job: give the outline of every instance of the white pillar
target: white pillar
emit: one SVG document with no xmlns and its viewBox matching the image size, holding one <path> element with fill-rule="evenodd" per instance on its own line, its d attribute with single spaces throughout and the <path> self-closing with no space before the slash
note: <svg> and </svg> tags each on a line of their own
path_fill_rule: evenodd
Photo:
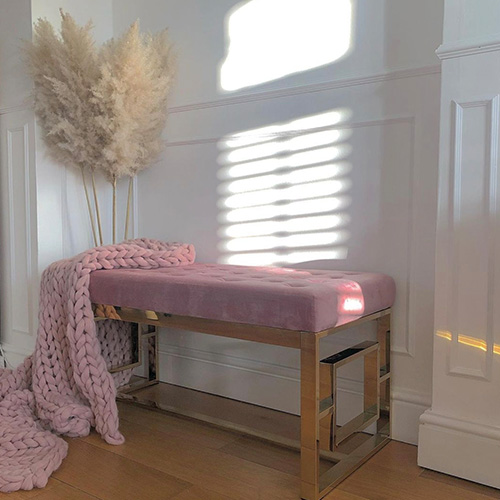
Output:
<svg viewBox="0 0 500 500">
<path fill-rule="evenodd" d="M 444 43 L 438 50 L 442 65 L 438 224 L 437 231 L 435 317 L 432 408 L 424 413 L 420 420 L 419 465 L 500 488 L 500 360 L 500 214 L 498 158 L 500 104 L 500 2 L 493 0 L 445 0 Z"/>
<path fill-rule="evenodd" d="M 27 0 L 12 1 L 0 0 L 0 208 L 0 340 L 11 364 L 16 365 L 33 348 L 36 331 L 38 273 L 37 268 L 37 212 L 35 162 L 35 141 L 34 118 L 30 101 L 31 82 L 21 56 L 22 39 L 31 39 L 31 2 Z"/>
<path fill-rule="evenodd" d="M 87 214 L 79 178 L 74 172 L 54 162 L 47 153 L 35 121 L 31 94 L 32 82 L 21 52 L 22 41 L 32 38 L 32 24 L 39 17 L 45 17 L 57 27 L 60 21 L 59 6 L 71 13 L 79 24 L 85 24 L 91 16 L 95 16 L 95 37 L 99 43 L 111 37 L 113 32 L 112 0 L 92 0 L 81 2 L 70 0 L 0 0 L 0 257 L 0 342 L 10 365 L 15 366 L 33 351 L 36 336 L 38 308 L 38 286 L 40 273 L 53 261 L 76 253 L 92 245 Z M 110 196 L 105 195 L 102 202 L 103 209 L 108 205 Z"/>
</svg>

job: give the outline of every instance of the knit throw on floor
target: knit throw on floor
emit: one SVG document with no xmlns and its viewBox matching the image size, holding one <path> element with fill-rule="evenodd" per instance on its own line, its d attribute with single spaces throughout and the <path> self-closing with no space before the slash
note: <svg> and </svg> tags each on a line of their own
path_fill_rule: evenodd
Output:
<svg viewBox="0 0 500 500">
<path fill-rule="evenodd" d="M 191 264 L 195 257 L 194 246 L 185 244 L 165 243 L 154 240 L 141 239 L 128 241 L 118 244 L 90 249 L 73 258 L 56 262 L 47 268 L 42 275 L 40 293 L 39 322 L 35 352 L 15 370 L 0 369 L 0 492 L 8 492 L 45 486 L 50 476 L 59 466 L 67 453 L 68 444 L 57 435 L 76 437 L 88 435 L 92 426 L 109 444 L 120 444 L 125 441 L 119 430 L 118 413 L 116 403 L 116 387 L 126 381 L 124 372 L 112 375 L 108 371 L 108 367 L 127 360 L 130 355 L 130 324 L 110 320 L 95 322 L 89 293 L 90 272 L 101 269 L 128 268 L 147 269 Z"/>
</svg>

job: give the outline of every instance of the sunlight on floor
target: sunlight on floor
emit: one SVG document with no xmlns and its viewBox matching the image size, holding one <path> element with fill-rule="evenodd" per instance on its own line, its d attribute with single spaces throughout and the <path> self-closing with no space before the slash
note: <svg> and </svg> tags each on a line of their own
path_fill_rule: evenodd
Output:
<svg viewBox="0 0 500 500">
<path fill-rule="evenodd" d="M 350 146 L 347 142 L 351 132 L 341 127 L 350 117 L 350 111 L 345 108 L 327 112 L 231 135 L 221 140 L 219 161 L 222 167 L 219 171 L 219 209 L 221 262 L 233 264 L 256 265 L 290 264 L 311 260 L 347 258 L 347 250 L 349 215 L 345 210 L 350 204 L 349 192 L 351 181 L 348 176 L 352 167 L 347 158 L 350 153 Z"/>
<path fill-rule="evenodd" d="M 220 68 L 220 86 L 222 90 L 233 91 L 271 81 L 288 75 L 305 71 L 331 63 L 346 55 L 351 47 L 352 0 L 251 0 L 238 5 L 229 15 L 227 19 L 228 49 L 227 55 Z"/>
</svg>

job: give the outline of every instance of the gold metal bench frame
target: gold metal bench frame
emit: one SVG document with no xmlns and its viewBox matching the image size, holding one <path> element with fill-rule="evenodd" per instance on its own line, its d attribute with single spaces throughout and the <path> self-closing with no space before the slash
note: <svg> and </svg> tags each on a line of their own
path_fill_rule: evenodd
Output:
<svg viewBox="0 0 500 500">
<path fill-rule="evenodd" d="M 390 345 L 391 309 L 386 309 L 342 325 L 317 332 L 298 331 L 175 315 L 165 313 L 99 304 L 94 306 L 95 320 L 114 319 L 138 324 L 133 330 L 135 358 L 130 365 L 114 367 L 110 371 L 120 371 L 138 366 L 145 356 L 147 363 L 147 377 L 138 384 L 131 384 L 120 389 L 120 394 L 126 394 L 159 382 L 157 337 L 159 327 L 167 327 L 300 349 L 301 438 L 300 445 L 267 435 L 249 433 L 287 446 L 300 447 L 301 463 L 301 499 L 306 500 L 319 500 L 391 440 L 391 430 Z M 337 368 L 360 357 L 364 358 L 364 411 L 342 426 L 337 426 Z M 371 321 L 377 321 L 377 342 L 364 342 L 322 360 L 319 351 L 320 340 L 341 331 Z M 347 442 L 355 435 L 363 435 L 363 441 L 347 453 L 341 451 L 343 443 Z M 320 475 L 320 458 L 325 458 L 336 465 Z M 185 415 L 200 419 L 198 414 L 179 411 Z M 221 425 L 226 423 L 200 417 L 204 420 Z M 230 425 L 232 429 L 247 432 L 247 430 Z M 146 345 L 146 352 L 142 352 L 142 344 Z M 370 432 L 362 432 L 372 425 Z M 169 406 L 168 411 L 177 411 Z"/>
</svg>

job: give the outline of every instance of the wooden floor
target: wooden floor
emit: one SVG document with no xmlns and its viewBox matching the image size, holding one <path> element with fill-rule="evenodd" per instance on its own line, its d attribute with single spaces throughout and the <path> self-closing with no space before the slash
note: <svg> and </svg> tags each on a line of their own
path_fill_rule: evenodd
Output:
<svg viewBox="0 0 500 500">
<path fill-rule="evenodd" d="M 189 500 L 299 500 L 299 456 L 296 452 L 194 421 L 122 403 L 120 409 L 121 429 L 127 440 L 123 446 L 109 446 L 94 434 L 82 439 L 69 439 L 69 454 L 59 470 L 53 475 L 45 489 L 0 495 L 0 499 L 13 500 L 37 498 L 35 500 L 155 500 L 164 499 Z M 416 447 L 396 442 L 392 442 L 326 497 L 329 500 L 372 500 L 393 499 L 416 500 L 475 500 L 500 499 L 500 491 L 419 468 L 416 464 Z"/>
</svg>

